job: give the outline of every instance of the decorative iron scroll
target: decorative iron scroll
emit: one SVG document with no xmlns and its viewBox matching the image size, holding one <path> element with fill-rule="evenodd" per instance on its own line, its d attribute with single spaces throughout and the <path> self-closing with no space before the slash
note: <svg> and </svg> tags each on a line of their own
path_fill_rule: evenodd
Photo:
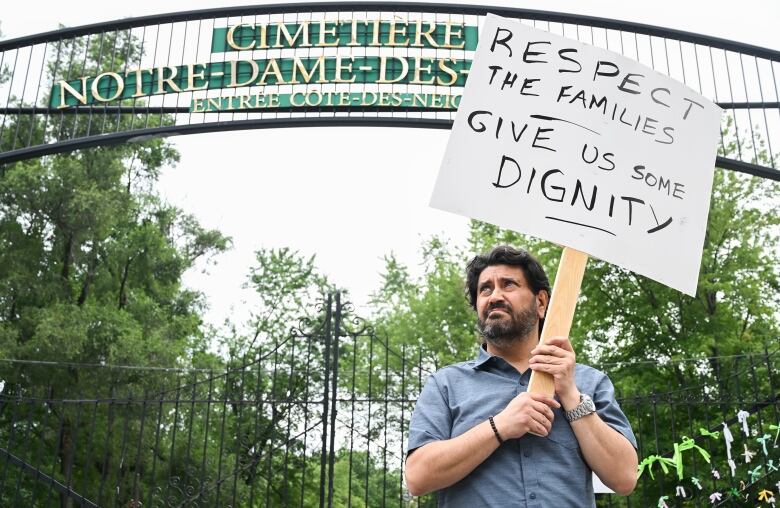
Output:
<svg viewBox="0 0 780 508">
<path fill-rule="evenodd" d="M 0 164 L 93 146 L 188 133 L 275 127 L 348 125 L 451 128 L 477 43 L 479 26 L 487 12 L 520 19 L 534 27 L 621 53 L 680 81 L 718 103 L 725 111 L 718 166 L 780 181 L 777 157 L 780 146 L 780 52 L 717 38 L 640 24 L 586 16 L 532 10 L 422 3 L 362 2 L 358 3 L 308 3 L 221 8 L 148 16 L 65 29 L 0 42 Z"/>
</svg>

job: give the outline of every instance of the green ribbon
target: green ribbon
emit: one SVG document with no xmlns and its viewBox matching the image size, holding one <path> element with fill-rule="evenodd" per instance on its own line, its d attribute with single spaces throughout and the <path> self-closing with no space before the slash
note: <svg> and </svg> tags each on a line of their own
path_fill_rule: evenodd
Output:
<svg viewBox="0 0 780 508">
<path fill-rule="evenodd" d="M 711 432 L 704 428 L 699 429 L 701 436 L 706 437 L 711 437 L 717 440 L 720 436 L 720 432 L 718 431 Z"/>
<path fill-rule="evenodd" d="M 762 446 L 762 450 L 765 456 L 769 455 L 768 454 L 766 443 L 771 437 L 771 435 L 769 434 L 764 434 L 763 436 L 756 439 Z"/>
<path fill-rule="evenodd" d="M 646 467 L 652 479 L 654 479 L 653 468 L 654 463 L 658 462 L 663 470 L 664 474 L 668 473 L 670 467 L 677 467 L 674 460 L 657 455 L 650 455 L 641 461 L 641 462 L 638 466 L 638 472 L 637 476 L 640 478 Z"/>
<path fill-rule="evenodd" d="M 776 432 L 774 441 L 774 445 L 777 445 L 778 436 L 780 436 L 780 425 L 769 425 L 769 429 L 771 430 L 775 430 Z"/>
<path fill-rule="evenodd" d="M 683 469 L 682 452 L 693 449 L 698 451 L 706 462 L 710 464 L 710 455 L 706 450 L 695 444 L 694 440 L 685 436 L 683 436 L 682 442 L 674 444 L 674 454 L 672 459 L 677 469 L 678 479 L 683 480 Z"/>
<path fill-rule="evenodd" d="M 751 476 L 751 483 L 755 483 L 757 480 L 760 474 L 759 472 L 762 467 L 761 465 L 760 465 L 755 468 L 749 472 Z"/>
</svg>

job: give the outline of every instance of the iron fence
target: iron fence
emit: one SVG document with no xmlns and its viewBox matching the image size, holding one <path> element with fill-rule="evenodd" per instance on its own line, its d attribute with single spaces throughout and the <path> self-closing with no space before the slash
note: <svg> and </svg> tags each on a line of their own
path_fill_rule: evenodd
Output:
<svg viewBox="0 0 780 508">
<path fill-rule="evenodd" d="M 436 365 L 414 343 L 393 347 L 335 295 L 326 298 L 314 317 L 304 320 L 286 336 L 269 339 L 247 357 L 229 361 L 226 370 L 114 367 L 13 360 L 0 363 L 0 506 L 228 507 L 281 506 L 434 506 L 434 495 L 414 499 L 406 492 L 402 475 L 408 424 L 418 392 Z M 641 363 L 602 366 L 614 380 L 628 380 L 652 370 L 661 384 L 618 396 L 637 434 L 640 458 L 657 457 L 652 479 L 646 469 L 633 496 L 597 495 L 599 506 L 656 506 L 663 495 L 668 505 L 711 506 L 710 494 L 719 492 L 725 505 L 753 505 L 760 490 L 776 481 L 780 455 L 774 441 L 778 427 L 777 352 L 766 350 L 762 353 L 657 364 Z M 685 470 L 680 479 L 674 466 L 666 475 L 657 466 L 675 461 L 675 449 L 688 438 L 687 452 L 678 460 Z M 723 423 L 733 431 L 732 452 L 736 467 L 732 476 L 726 461 Z M 745 463 L 742 450 L 753 450 L 752 462 Z M 708 452 L 709 464 L 691 443 Z M 750 435 L 742 435 L 743 419 Z"/>
</svg>

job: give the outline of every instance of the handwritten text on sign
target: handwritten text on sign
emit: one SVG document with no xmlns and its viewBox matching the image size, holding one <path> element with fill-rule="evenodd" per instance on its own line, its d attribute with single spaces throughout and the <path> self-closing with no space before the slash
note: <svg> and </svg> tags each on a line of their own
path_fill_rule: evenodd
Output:
<svg viewBox="0 0 780 508">
<path fill-rule="evenodd" d="M 691 295 L 695 294 L 708 211 L 721 109 L 684 85 L 620 55 L 495 16 L 487 17 L 430 205 L 572 247 L 644 275 Z"/>
</svg>

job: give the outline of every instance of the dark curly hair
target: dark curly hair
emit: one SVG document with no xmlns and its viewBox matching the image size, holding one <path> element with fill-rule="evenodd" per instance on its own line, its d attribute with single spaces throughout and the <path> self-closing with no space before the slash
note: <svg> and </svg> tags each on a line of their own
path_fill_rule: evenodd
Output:
<svg viewBox="0 0 780 508">
<path fill-rule="evenodd" d="M 543 268 L 536 258 L 524 250 L 505 245 L 494 247 L 488 254 L 478 255 L 469 262 L 466 268 L 466 296 L 472 308 L 476 310 L 478 280 L 482 271 L 489 266 L 496 265 L 507 265 L 520 267 L 532 291 L 535 295 L 544 290 L 549 296 L 551 291 L 548 278 Z M 540 329 L 543 324 L 543 320 L 540 321 Z"/>
</svg>

